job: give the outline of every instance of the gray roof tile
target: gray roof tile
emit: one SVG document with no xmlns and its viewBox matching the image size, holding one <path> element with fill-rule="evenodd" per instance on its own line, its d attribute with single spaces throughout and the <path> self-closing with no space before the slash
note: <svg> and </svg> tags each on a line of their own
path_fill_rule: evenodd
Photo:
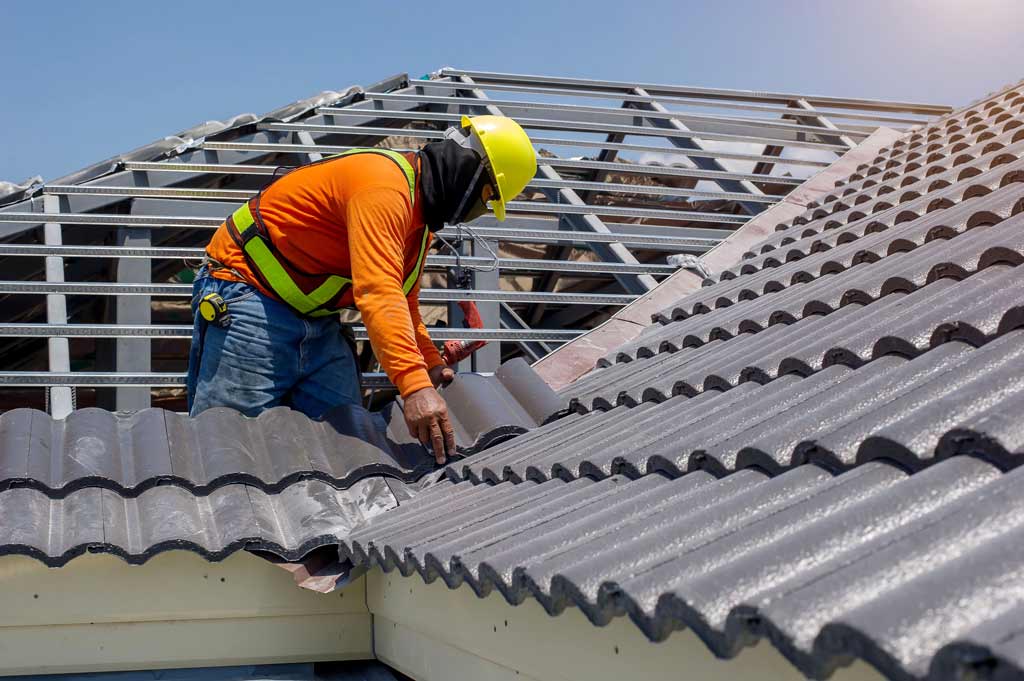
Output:
<svg viewBox="0 0 1024 681">
<path fill-rule="evenodd" d="M 855 368 L 836 363 L 806 378 L 791 373 L 763 385 L 749 381 L 729 390 L 711 389 L 691 398 L 681 394 L 666 400 L 600 410 L 555 422 L 533 431 L 528 442 L 511 441 L 449 468 L 450 475 L 477 481 L 571 479 L 583 476 L 602 478 L 622 471 L 634 476 L 662 470 L 673 475 L 704 468 L 720 473 L 752 466 L 775 472 L 812 460 L 834 469 L 845 469 L 874 458 L 889 458 L 914 471 L 936 458 L 970 453 L 1008 467 L 1017 466 L 1024 451 L 1024 426 L 1016 417 L 1024 400 L 1024 331 L 1017 330 L 977 349 L 962 341 L 944 342 L 910 360 L 897 354 L 886 355 Z"/>
<path fill-rule="evenodd" d="M 247 483 L 269 492 L 281 491 L 299 479 L 318 479 L 343 488 L 365 477 L 381 474 L 412 481 L 434 468 L 424 449 L 410 438 L 397 410 L 374 414 L 359 407 L 339 407 L 328 413 L 322 421 L 313 421 L 287 407 L 279 407 L 251 419 L 227 408 L 213 408 L 194 418 L 160 409 L 148 409 L 133 413 L 114 413 L 99 409 L 79 409 L 64 420 L 53 420 L 43 412 L 21 408 L 0 415 L 0 489 L 28 486 L 57 498 L 86 487 L 105 487 L 125 496 L 136 496 L 157 485 L 175 484 L 200 495 L 228 484 Z"/>
<path fill-rule="evenodd" d="M 751 469 L 718 479 L 700 470 L 672 480 L 659 476 L 517 484 L 482 485 L 443 483 L 426 496 L 374 520 L 343 545 L 343 554 L 357 563 L 419 573 L 429 581 L 439 577 L 452 587 L 466 582 L 480 595 L 496 589 L 514 604 L 532 595 L 552 614 L 576 605 L 597 625 L 625 612 L 653 639 L 664 639 L 674 629 L 690 627 L 720 656 L 731 657 L 759 638 L 766 637 L 805 673 L 819 679 L 853 655 L 865 658 L 892 678 L 923 677 L 936 650 L 949 668 L 959 672 L 964 658 L 953 656 L 992 614 L 1019 613 L 1024 593 L 992 591 L 1021 565 L 1019 488 L 1021 469 L 1008 475 L 977 459 L 957 456 L 912 476 L 884 462 L 866 464 L 834 477 L 815 465 L 801 465 L 773 478 Z M 990 625 L 1001 634 L 1019 631 L 1020 619 Z M 963 599 L 980 599 L 992 608 L 963 610 Z"/>
<path fill-rule="evenodd" d="M 384 478 L 376 477 L 360 481 L 343 491 L 317 480 L 298 481 L 273 494 L 248 485 L 230 484 L 217 488 L 204 497 L 178 486 L 151 487 L 136 497 L 125 497 L 112 490 L 93 487 L 79 489 L 62 498 L 52 498 L 37 489 L 17 488 L 0 491 L 0 555 L 28 555 L 55 568 L 86 552 L 113 553 L 132 563 L 142 563 L 161 551 L 180 549 L 196 552 L 209 560 L 220 560 L 240 549 L 268 551 L 293 561 L 322 545 L 336 545 L 340 537 L 375 513 L 395 505 Z"/>
<path fill-rule="evenodd" d="M 447 478 L 400 508 L 371 521 L 341 547 L 351 560 L 470 586 L 481 595 L 497 588 L 512 604 L 533 596 L 551 613 L 576 605 L 597 625 L 625 613 L 653 640 L 687 626 L 725 658 L 766 637 L 804 673 L 819 679 L 853 658 L 863 658 L 891 678 L 1022 678 L 1024 592 L 1018 585 L 1024 565 L 1019 487 L 1024 450 L 1024 209 L 1022 112 L 981 105 L 979 115 L 964 112 L 899 142 L 765 242 L 734 270 L 668 309 L 644 333 L 559 394 L 575 411 L 447 468 Z M 1024 97 L 1000 93 L 999 100 L 1024 106 Z"/>
<path fill-rule="evenodd" d="M 87 487 L 103 487 L 126 497 L 135 497 L 156 486 L 172 484 L 204 496 L 226 485 L 245 483 L 270 493 L 283 491 L 298 480 L 317 479 L 342 489 L 368 477 L 382 475 L 412 483 L 435 469 L 434 460 L 409 433 L 397 406 L 373 413 L 357 406 L 342 406 L 329 411 L 321 421 L 314 421 L 287 407 L 273 408 L 252 419 L 226 408 L 212 408 L 194 418 L 156 408 L 121 414 L 93 408 L 77 410 L 64 420 L 54 420 L 41 411 L 20 408 L 0 415 L 0 491 L 14 487 L 31 487 L 57 499 Z M 445 392 L 451 409 L 459 453 L 466 455 L 538 426 L 564 405 L 523 360 L 506 364 L 492 377 L 461 375 Z"/>
<path fill-rule="evenodd" d="M 564 411 L 565 405 L 556 394 L 530 367 L 523 359 L 517 358 L 503 364 L 492 376 L 487 377 L 477 374 L 458 374 L 452 383 L 442 390 L 452 418 L 459 452 L 468 455 L 535 428 Z"/>
</svg>

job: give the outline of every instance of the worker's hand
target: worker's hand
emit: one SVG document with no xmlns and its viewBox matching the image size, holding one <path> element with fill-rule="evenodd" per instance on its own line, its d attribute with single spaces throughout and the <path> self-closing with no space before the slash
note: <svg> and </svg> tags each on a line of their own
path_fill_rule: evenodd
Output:
<svg viewBox="0 0 1024 681">
<path fill-rule="evenodd" d="M 442 364 L 434 367 L 429 370 L 428 373 L 434 387 L 437 388 L 448 384 L 455 378 L 455 371 L 450 367 Z"/>
<path fill-rule="evenodd" d="M 453 428 L 449 420 L 446 402 L 433 387 L 426 387 L 413 393 L 404 400 L 404 415 L 410 435 L 418 439 L 424 446 L 432 448 L 437 464 L 443 464 L 446 460 L 446 451 L 455 454 L 455 437 Z"/>
</svg>

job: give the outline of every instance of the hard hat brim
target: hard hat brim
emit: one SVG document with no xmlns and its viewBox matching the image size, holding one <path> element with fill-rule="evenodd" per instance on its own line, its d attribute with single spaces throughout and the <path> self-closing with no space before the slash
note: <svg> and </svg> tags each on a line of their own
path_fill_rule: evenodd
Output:
<svg viewBox="0 0 1024 681">
<path fill-rule="evenodd" d="M 513 126 L 518 132 L 522 139 L 515 142 L 525 144 L 529 149 L 529 158 L 532 164 L 528 177 L 532 178 L 536 171 L 536 164 L 532 145 L 520 126 L 512 119 L 499 116 L 481 116 L 472 118 L 463 114 L 460 119 L 461 126 L 469 129 L 475 135 L 488 159 L 488 166 L 494 185 L 495 195 L 489 203 L 497 221 L 504 221 L 506 216 L 506 202 L 514 197 L 528 183 L 524 181 L 521 185 L 515 180 L 509 181 L 506 167 L 493 159 L 501 155 L 495 151 L 494 142 L 488 133 L 498 134 L 500 146 L 507 146 L 508 125 Z M 487 126 L 494 122 L 500 122 L 499 129 L 505 129 L 496 133 Z M 488 121 L 486 125 L 481 125 L 481 121 Z M 503 135 L 505 140 L 500 140 Z"/>
</svg>

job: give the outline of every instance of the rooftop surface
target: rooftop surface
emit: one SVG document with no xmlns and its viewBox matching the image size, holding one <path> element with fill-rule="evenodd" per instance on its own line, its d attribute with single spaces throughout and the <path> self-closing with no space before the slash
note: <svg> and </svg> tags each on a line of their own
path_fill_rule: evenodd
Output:
<svg viewBox="0 0 1024 681">
<path fill-rule="evenodd" d="M 891 678 L 1015 677 L 1024 674 L 1023 530 L 1017 513 L 1024 412 L 1024 176 L 1024 92 L 1016 85 L 902 138 L 750 252 L 742 261 L 657 316 L 644 332 L 559 393 L 575 412 L 447 469 L 447 479 L 402 508 L 377 517 L 341 547 L 353 560 L 470 586 L 480 594 L 498 589 L 511 603 L 535 597 L 552 613 L 577 605 L 596 625 L 625 613 L 654 641 L 689 626 L 721 657 L 765 637 L 804 673 L 818 679 L 852 658 L 862 658 Z"/>
<path fill-rule="evenodd" d="M 126 423 L 177 422 L 160 411 L 116 418 L 95 410 L 61 423 L 27 410 L 0 415 L 1 464 L 11 485 L 0 493 L 0 553 L 25 553 L 56 565 L 84 550 L 112 551 L 141 562 L 156 548 L 190 548 L 214 558 L 252 543 L 292 558 L 313 546 L 331 545 L 355 567 L 377 566 L 501 595 L 514 604 L 533 597 L 552 614 L 575 605 L 596 625 L 625 614 L 655 642 L 686 626 L 723 658 L 765 638 L 804 674 L 819 679 L 854 659 L 863 659 L 892 679 L 1024 678 L 1024 528 L 1018 464 L 1024 451 L 1024 275 L 1024 165 L 1024 88 L 1018 84 L 907 133 L 749 251 L 742 260 L 657 315 L 641 335 L 607 355 L 591 372 L 553 393 L 520 366 L 491 377 L 466 377 L 452 393 L 464 459 L 414 475 L 396 457 L 404 442 L 383 420 L 373 440 L 358 436 L 357 417 L 337 420 L 332 432 L 281 412 L 246 420 L 213 413 L 200 447 L 256 479 L 173 464 L 172 429 Z M 267 453 L 250 439 L 273 418 L 328 438 L 356 437 L 353 451 L 375 446 L 364 475 L 288 459 L 289 470 L 266 470 Z M 137 426 L 147 432 L 144 448 L 131 440 Z M 202 429 L 201 418 L 181 426 L 186 434 Z"/>
</svg>

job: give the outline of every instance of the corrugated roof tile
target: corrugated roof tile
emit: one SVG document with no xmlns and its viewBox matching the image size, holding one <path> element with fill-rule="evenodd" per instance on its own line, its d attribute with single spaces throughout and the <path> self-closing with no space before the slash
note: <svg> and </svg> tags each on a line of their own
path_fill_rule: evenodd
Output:
<svg viewBox="0 0 1024 681">
<path fill-rule="evenodd" d="M 395 505 L 384 478 L 377 477 L 360 481 L 343 491 L 317 480 L 299 481 L 271 494 L 249 485 L 230 484 L 217 488 L 204 497 L 178 486 L 151 487 L 136 497 L 125 497 L 112 490 L 93 487 L 78 489 L 62 498 L 52 498 L 37 489 L 17 488 L 0 491 L 0 555 L 27 555 L 55 568 L 84 553 L 113 553 L 132 563 L 141 563 L 166 550 L 190 550 L 209 560 L 220 560 L 240 549 L 267 551 L 291 560 L 300 558 L 318 546 L 338 544 L 338 539 L 370 515 Z"/>
<path fill-rule="evenodd" d="M 989 617 L 983 608 L 963 612 L 962 599 L 992 601 L 991 589 L 1019 567 L 1020 541 L 1006 546 L 1021 530 L 1019 502 L 1004 503 L 1022 473 L 1005 474 L 980 460 L 958 456 L 912 476 L 886 463 L 866 464 L 834 477 L 814 465 L 799 466 L 773 479 L 751 469 L 719 479 L 699 471 L 671 480 L 654 474 L 634 480 L 615 476 L 599 482 L 552 480 L 538 485 L 446 483 L 433 491 L 428 503 L 432 517 L 460 518 L 439 527 L 426 518 L 427 534 L 400 535 L 372 531 L 376 522 L 397 526 L 383 515 L 342 549 L 357 564 L 375 564 L 444 581 L 452 588 L 466 582 L 480 595 L 496 589 L 514 604 L 532 595 L 552 614 L 575 605 L 598 625 L 619 614 L 628 614 L 651 638 L 661 639 L 683 626 L 691 628 L 719 655 L 729 657 L 765 636 L 805 673 L 819 679 L 854 655 L 866 658 L 890 677 L 924 677 L 936 650 L 943 661 Z M 1024 597 L 1009 595 L 992 606 L 996 615 L 1017 611 Z M 394 514 L 420 521 L 419 499 Z M 488 510 L 478 515 L 464 512 L 482 506 Z M 1005 633 L 1006 621 L 992 628 Z"/>
<path fill-rule="evenodd" d="M 372 413 L 360 407 L 343 406 L 330 411 L 322 421 L 314 421 L 286 407 L 273 408 L 252 419 L 226 408 L 213 408 L 194 418 L 160 409 L 148 409 L 137 412 L 110 412 L 99 409 L 81 409 L 62 420 L 54 420 L 41 411 L 20 408 L 0 415 L 0 489 L 28 486 L 58 498 L 87 487 L 105 487 L 125 496 L 137 496 L 154 486 L 172 484 L 203 495 L 229 484 L 249 483 L 267 492 L 281 491 L 297 480 L 315 478 L 343 488 L 363 478 L 383 474 L 406 480 L 415 480 L 434 467 L 422 446 L 408 435 L 399 411 Z"/>
</svg>

